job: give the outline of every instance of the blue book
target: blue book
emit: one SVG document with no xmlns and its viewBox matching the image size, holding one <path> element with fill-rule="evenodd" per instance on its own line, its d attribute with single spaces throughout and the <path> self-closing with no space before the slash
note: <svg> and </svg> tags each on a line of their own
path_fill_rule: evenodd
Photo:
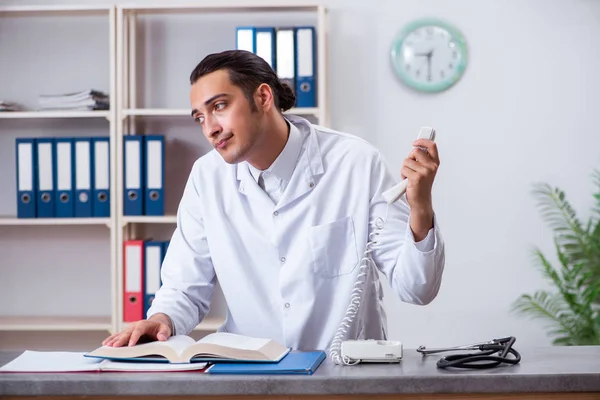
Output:
<svg viewBox="0 0 600 400">
<path fill-rule="evenodd" d="M 282 360 L 277 363 L 253 363 L 249 362 L 239 363 L 231 362 L 214 364 L 208 368 L 207 372 L 211 374 L 289 374 L 312 375 L 327 356 L 324 351 L 312 351 L 308 352 L 292 351 L 285 356 Z"/>
</svg>

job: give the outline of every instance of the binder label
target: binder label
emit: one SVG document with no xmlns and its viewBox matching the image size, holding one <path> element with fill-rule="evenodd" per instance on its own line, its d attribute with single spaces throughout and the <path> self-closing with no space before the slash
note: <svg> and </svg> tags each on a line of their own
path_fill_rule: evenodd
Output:
<svg viewBox="0 0 600 400">
<path fill-rule="evenodd" d="M 148 166 L 148 178 L 147 185 L 148 189 L 162 189 L 162 166 L 163 162 L 162 157 L 162 143 L 156 140 L 152 140 L 147 143 L 147 160 L 151 161 Z"/>
<path fill-rule="evenodd" d="M 90 142 L 76 142 L 76 185 L 77 189 L 82 190 L 87 190 L 91 189 L 91 184 L 90 161 L 89 157 L 90 151 Z"/>
<path fill-rule="evenodd" d="M 39 171 L 38 169 L 39 183 L 39 191 L 49 191 L 53 190 L 53 177 L 52 154 L 52 143 L 40 143 L 38 149 Z"/>
<path fill-rule="evenodd" d="M 72 186 L 71 177 L 71 143 L 58 142 L 57 145 L 57 189 L 61 191 L 66 190 L 71 190 Z"/>
<path fill-rule="evenodd" d="M 33 191 L 33 172 L 32 168 L 33 164 L 32 156 L 33 150 L 33 145 L 30 143 L 20 143 L 18 146 L 18 157 L 19 161 L 18 176 L 19 191 Z"/>
<path fill-rule="evenodd" d="M 127 141 L 125 144 L 125 148 L 127 159 L 126 165 L 125 184 L 127 189 L 141 189 L 141 175 L 139 170 L 141 163 L 140 141 Z"/>
<path fill-rule="evenodd" d="M 109 157 L 109 142 L 97 142 L 95 145 L 95 189 L 108 190 L 109 188 L 109 167 L 108 163 Z"/>
</svg>

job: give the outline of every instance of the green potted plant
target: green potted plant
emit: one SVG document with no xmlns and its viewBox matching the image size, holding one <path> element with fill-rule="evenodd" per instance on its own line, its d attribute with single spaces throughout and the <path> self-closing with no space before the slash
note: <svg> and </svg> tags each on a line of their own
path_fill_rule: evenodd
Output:
<svg viewBox="0 0 600 400">
<path fill-rule="evenodd" d="M 545 321 L 554 345 L 600 345 L 600 171 L 595 171 L 593 175 L 594 183 L 598 190 L 594 195 L 595 203 L 592 214 L 586 223 L 581 222 L 562 190 L 544 183 L 534 184 L 533 193 L 537 200 L 537 205 L 543 218 L 553 231 L 554 243 L 559 264 L 556 268 L 538 248 L 533 250 L 534 259 L 544 277 L 549 280 L 554 287 L 552 291 L 539 290 L 532 294 L 521 295 L 512 305 L 512 310 L 522 315 L 526 315 Z"/>
</svg>

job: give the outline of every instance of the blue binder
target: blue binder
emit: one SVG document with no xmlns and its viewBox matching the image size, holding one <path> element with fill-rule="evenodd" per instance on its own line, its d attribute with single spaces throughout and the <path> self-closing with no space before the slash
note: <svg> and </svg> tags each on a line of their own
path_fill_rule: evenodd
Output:
<svg viewBox="0 0 600 400">
<path fill-rule="evenodd" d="M 154 298 L 155 294 L 161 286 L 160 271 L 162 265 L 163 255 L 163 242 L 155 241 L 146 241 L 144 244 L 144 277 L 145 281 L 143 286 L 144 294 L 144 306 L 143 315 L 145 319 Z"/>
<path fill-rule="evenodd" d="M 37 160 L 36 159 L 37 169 L 37 197 L 36 201 L 37 209 L 36 213 L 38 218 L 51 218 L 55 217 L 55 203 L 56 185 L 55 187 L 56 175 L 54 158 L 54 138 L 37 138 L 35 142 L 36 146 Z"/>
<path fill-rule="evenodd" d="M 274 71 L 277 67 L 276 65 L 277 61 L 276 56 L 276 35 L 274 27 L 258 27 L 254 29 L 255 40 L 254 38 L 255 49 L 255 53 L 266 61 Z"/>
<path fill-rule="evenodd" d="M 323 361 L 327 354 L 323 351 L 310 351 L 304 352 L 296 351 L 292 351 L 285 356 L 282 360 L 277 363 L 253 362 L 225 362 L 215 363 L 206 371 L 211 374 L 240 374 L 257 375 L 255 374 L 266 375 L 280 374 L 288 375 L 292 374 L 301 375 L 312 375 Z"/>
<path fill-rule="evenodd" d="M 94 217 L 110 217 L 110 148 L 109 137 L 92 137 L 93 172 L 94 174 L 92 196 L 92 213 Z"/>
<path fill-rule="evenodd" d="M 36 159 L 37 161 L 35 139 L 31 138 L 16 138 L 16 156 L 17 188 L 17 218 L 36 218 Z"/>
<path fill-rule="evenodd" d="M 143 149 L 143 136 L 135 136 L 124 136 L 123 140 L 124 144 L 124 152 L 123 156 L 124 164 L 124 197 L 123 201 L 124 209 L 124 215 L 144 215 L 143 198 L 144 200 L 143 191 L 144 186 L 143 177 L 144 154 Z"/>
<path fill-rule="evenodd" d="M 161 267 L 164 262 L 169 247 L 170 241 L 163 241 L 162 244 L 163 248 L 162 252 Z M 162 287 L 162 276 L 161 274 L 160 284 Z"/>
<path fill-rule="evenodd" d="M 296 103 L 297 107 L 316 107 L 317 92 L 316 83 L 316 66 L 315 33 L 314 27 L 297 27 L 295 36 L 296 48 Z"/>
<path fill-rule="evenodd" d="M 164 145 L 164 136 L 160 135 L 146 135 L 144 138 L 144 183 L 145 181 L 144 212 L 145 215 L 160 216 L 164 215 L 164 156 L 165 152 Z"/>
<path fill-rule="evenodd" d="M 92 159 L 92 151 L 91 138 L 88 137 L 74 138 L 75 180 L 74 216 L 80 218 L 92 216 L 92 186 L 93 182 Z"/>
<path fill-rule="evenodd" d="M 74 174 L 74 142 L 72 138 L 55 138 L 54 149 L 54 157 L 56 173 L 56 188 L 55 213 L 57 218 L 70 218 L 74 217 L 74 186 L 73 182 Z"/>
<path fill-rule="evenodd" d="M 245 50 L 254 53 L 256 52 L 255 31 L 255 27 L 241 26 L 236 28 L 236 49 L 241 50 Z"/>
</svg>

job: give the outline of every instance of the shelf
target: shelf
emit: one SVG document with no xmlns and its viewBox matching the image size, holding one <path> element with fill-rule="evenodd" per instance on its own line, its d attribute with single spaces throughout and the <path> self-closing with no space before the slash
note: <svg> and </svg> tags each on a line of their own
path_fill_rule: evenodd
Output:
<svg viewBox="0 0 600 400">
<path fill-rule="evenodd" d="M 4 217 L 0 217 L 0 225 L 9 225 L 13 226 L 20 225 L 33 225 L 37 226 L 42 225 L 105 225 L 109 227 L 111 222 L 110 218 L 24 218 Z"/>
<path fill-rule="evenodd" d="M 189 117 L 191 121 L 191 109 L 154 109 L 146 108 L 144 109 L 124 109 L 122 114 L 124 118 L 130 116 L 176 116 Z M 283 114 L 304 115 L 311 115 L 318 116 L 320 110 L 316 107 L 308 107 L 304 108 L 292 108 Z"/>
<path fill-rule="evenodd" d="M 51 5 L 47 6 L 43 5 L 28 5 L 26 6 L 6 6 L 0 7 L 0 16 L 3 14 L 11 14 L 11 16 L 22 14 L 32 14 L 49 13 L 70 14 L 74 13 L 78 14 L 87 13 L 109 12 L 112 7 L 108 5 L 104 6 L 97 6 L 99 5 L 91 6 L 67 5 Z"/>
<path fill-rule="evenodd" d="M 110 331 L 111 327 L 111 318 L 108 316 L 93 317 L 87 316 L 33 316 L 28 317 L 24 316 L 0 316 L 0 331 L 105 331 Z"/>
<path fill-rule="evenodd" d="M 130 223 L 151 224 L 177 224 L 177 216 L 173 215 L 173 216 L 122 216 L 123 227 L 124 226 Z"/>
<path fill-rule="evenodd" d="M 139 14 L 145 12 L 164 13 L 211 12 L 303 12 L 313 12 L 318 10 L 319 5 L 303 4 L 275 5 L 262 3 L 248 4 L 229 4 L 226 6 L 218 2 L 211 4 L 195 4 L 191 3 L 185 4 L 137 4 L 117 6 L 124 10 L 132 10 Z"/>
<path fill-rule="evenodd" d="M 216 331 L 224 323 L 225 319 L 220 317 L 208 317 L 210 318 L 205 318 L 199 325 L 194 328 L 194 331 Z"/>
<path fill-rule="evenodd" d="M 6 111 L 0 112 L 0 119 L 63 119 L 86 118 L 104 118 L 108 120 L 110 119 L 110 111 L 67 111 L 54 110 L 50 111 L 20 111 L 16 112 L 10 111 Z"/>
</svg>

